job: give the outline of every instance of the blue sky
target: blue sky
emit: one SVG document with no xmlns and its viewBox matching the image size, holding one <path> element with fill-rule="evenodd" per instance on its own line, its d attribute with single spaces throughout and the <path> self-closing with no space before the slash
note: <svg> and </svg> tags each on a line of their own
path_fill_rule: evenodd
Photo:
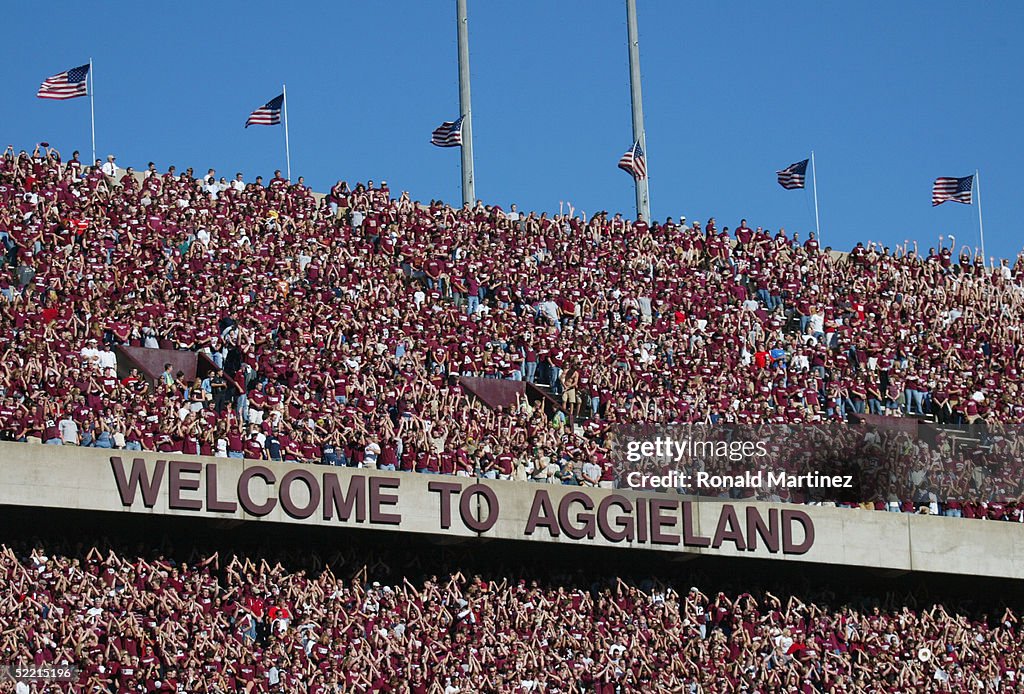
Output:
<svg viewBox="0 0 1024 694">
<path fill-rule="evenodd" d="M 1024 144 L 1019 118 L 1024 109 L 1024 63 L 1016 49 L 1024 22 L 1024 3 L 903 2 L 899 3 L 704 3 L 638 0 L 652 211 L 655 217 L 715 218 L 731 228 L 744 216 L 750 224 L 805 233 L 814 227 L 811 191 L 784 191 L 773 172 L 816 151 L 823 241 L 844 250 L 858 240 L 935 245 L 939 234 L 955 234 L 960 242 L 978 243 L 977 208 L 949 203 L 932 209 L 929 189 L 935 176 L 964 176 L 980 168 L 988 254 L 1011 258 L 1020 252 L 1018 171 Z M 305 4 L 255 1 L 240 3 L 102 3 L 17 3 L 5 9 L 6 40 L 0 47 L 0 81 L 5 97 L 0 139 L 24 149 L 43 139 L 64 150 L 89 150 L 88 99 L 49 103 L 33 96 L 42 78 L 94 58 L 98 154 L 116 153 L 120 164 L 215 168 L 222 174 L 268 175 L 284 164 L 282 128 L 242 128 L 247 114 L 288 86 L 293 173 L 322 191 L 337 180 L 388 180 L 392 190 L 408 190 L 415 199 L 460 201 L 459 153 L 430 146 L 430 130 L 459 113 L 453 0 Z M 488 202 L 557 213 L 560 199 L 572 201 L 578 209 L 633 212 L 632 182 L 615 164 L 632 142 L 624 2 L 620 0 L 469 0 L 477 195 Z"/>
</svg>

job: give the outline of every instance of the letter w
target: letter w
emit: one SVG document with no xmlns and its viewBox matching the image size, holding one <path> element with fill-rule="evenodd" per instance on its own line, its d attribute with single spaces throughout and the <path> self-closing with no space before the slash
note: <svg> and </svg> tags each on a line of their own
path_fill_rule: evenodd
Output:
<svg viewBox="0 0 1024 694">
<path fill-rule="evenodd" d="M 162 481 L 166 460 L 156 460 L 152 476 L 148 475 L 145 459 L 135 458 L 132 463 L 131 471 L 126 478 L 124 462 L 118 457 L 111 457 L 111 464 L 119 494 L 123 505 L 130 508 L 135 500 L 138 487 L 141 485 L 144 505 L 148 508 L 154 507 L 156 503 Z"/>
</svg>

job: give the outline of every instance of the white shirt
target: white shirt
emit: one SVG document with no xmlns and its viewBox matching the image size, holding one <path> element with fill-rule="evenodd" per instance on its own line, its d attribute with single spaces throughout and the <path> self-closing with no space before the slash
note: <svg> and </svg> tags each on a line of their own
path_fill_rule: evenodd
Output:
<svg viewBox="0 0 1024 694">
<path fill-rule="evenodd" d="M 558 318 L 558 305 L 553 301 L 543 301 L 538 307 L 539 311 L 546 316 L 550 320 L 555 322 Z"/>
<path fill-rule="evenodd" d="M 789 650 L 795 641 L 790 637 L 785 635 L 776 636 L 775 642 L 777 647 L 782 654 L 787 654 Z"/>
<path fill-rule="evenodd" d="M 62 440 L 67 443 L 72 443 L 77 444 L 79 440 L 78 433 L 78 425 L 72 418 L 61 419 L 58 426 L 60 431 Z"/>
<path fill-rule="evenodd" d="M 87 346 L 82 349 L 80 353 L 82 358 L 91 362 L 100 360 L 100 351 L 96 348 Z"/>
<path fill-rule="evenodd" d="M 159 348 L 159 342 L 156 337 L 154 330 L 150 327 L 145 327 L 141 330 L 144 336 L 143 342 L 143 346 L 147 348 L 154 349 Z"/>
<path fill-rule="evenodd" d="M 108 348 L 98 353 L 100 366 L 104 369 L 111 368 L 116 370 L 117 363 L 115 353 Z"/>
<path fill-rule="evenodd" d="M 587 480 L 588 477 L 595 480 L 600 480 L 602 472 L 601 467 L 592 461 L 587 461 L 582 468 L 582 473 L 584 477 L 582 481 L 585 486 L 593 486 L 594 483 Z"/>
<path fill-rule="evenodd" d="M 111 177 L 115 177 L 118 171 L 118 168 L 115 162 L 108 161 L 102 165 L 101 169 L 104 174 Z"/>
</svg>

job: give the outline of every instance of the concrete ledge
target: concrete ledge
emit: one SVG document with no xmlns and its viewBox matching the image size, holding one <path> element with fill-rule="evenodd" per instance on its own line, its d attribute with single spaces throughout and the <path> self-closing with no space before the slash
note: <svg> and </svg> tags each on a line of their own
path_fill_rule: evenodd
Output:
<svg viewBox="0 0 1024 694">
<path fill-rule="evenodd" d="M 105 449 L 0 443 L 0 505 L 210 518 L 249 523 L 274 522 L 423 533 L 453 539 L 552 543 L 661 551 L 683 557 L 722 556 L 854 566 L 897 572 L 918 571 L 1024 579 L 1024 554 L 1016 550 L 1024 540 L 1022 524 L 845 509 L 724 500 L 696 500 L 675 495 L 318 466 Z"/>
</svg>

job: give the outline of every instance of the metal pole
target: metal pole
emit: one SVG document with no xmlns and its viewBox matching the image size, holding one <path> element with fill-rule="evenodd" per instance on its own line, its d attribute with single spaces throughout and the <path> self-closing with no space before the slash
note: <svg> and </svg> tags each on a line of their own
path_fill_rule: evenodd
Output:
<svg viewBox="0 0 1024 694">
<path fill-rule="evenodd" d="M 817 191 L 816 184 L 816 167 L 813 149 L 811 154 L 812 176 L 812 183 L 815 211 L 816 235 L 819 246 L 820 248 L 821 240 L 820 225 L 819 220 Z"/>
<path fill-rule="evenodd" d="M 93 62 L 90 56 L 89 65 L 89 70 L 88 74 L 89 82 L 90 109 L 91 117 L 91 130 L 92 152 L 92 162 L 96 161 L 95 117 L 94 110 L 94 79 Z"/>
<path fill-rule="evenodd" d="M 462 138 L 461 151 L 462 173 L 462 195 L 463 203 L 475 204 L 476 198 L 475 189 L 470 82 L 467 4 L 465 0 L 456 0 L 457 14 L 458 55 L 460 115 L 464 119 L 461 127 Z"/>
<path fill-rule="evenodd" d="M 641 88 L 641 78 L 639 58 L 639 46 L 636 7 L 636 0 L 626 0 L 628 43 L 632 108 L 633 140 L 639 141 L 648 165 L 648 172 L 650 159 L 645 136 Z M 636 210 L 637 217 L 650 223 L 650 211 L 648 177 L 640 179 L 635 178 Z"/>
<path fill-rule="evenodd" d="M 983 227 L 982 206 L 980 187 L 980 175 L 977 168 L 974 179 L 974 183 L 978 204 L 979 227 L 981 248 L 984 264 L 987 258 L 985 254 L 985 244 Z"/>
<path fill-rule="evenodd" d="M 288 113 L 287 104 L 286 85 L 283 84 L 282 87 L 284 124 L 286 152 L 286 173 L 289 183 L 291 183 L 290 160 L 289 129 L 288 131 Z"/>
</svg>

